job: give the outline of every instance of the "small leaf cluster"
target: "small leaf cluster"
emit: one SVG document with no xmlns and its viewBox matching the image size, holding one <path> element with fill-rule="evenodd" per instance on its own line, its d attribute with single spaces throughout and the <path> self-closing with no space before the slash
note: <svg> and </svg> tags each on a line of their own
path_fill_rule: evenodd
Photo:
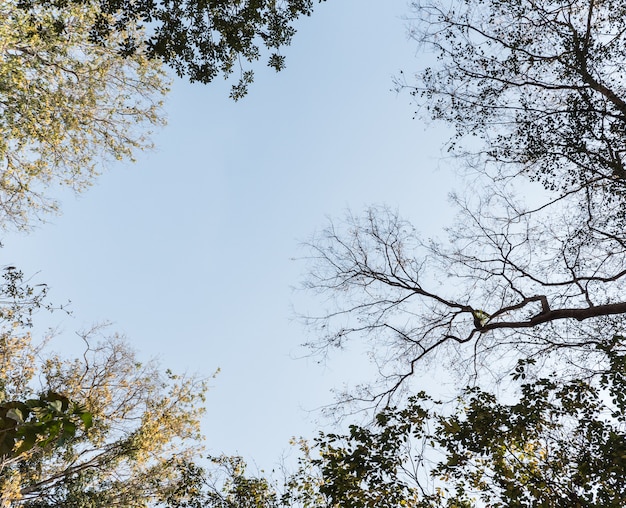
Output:
<svg viewBox="0 0 626 508">
<path fill-rule="evenodd" d="M 53 445 L 62 446 L 69 440 L 75 437 L 80 426 L 84 432 L 92 426 L 92 415 L 84 407 L 57 393 L 48 392 L 34 399 L 29 399 L 25 401 L 13 401 L 0 403 L 0 456 L 6 458 L 16 457 L 37 447 L 42 448 L 47 448 Z"/>
</svg>

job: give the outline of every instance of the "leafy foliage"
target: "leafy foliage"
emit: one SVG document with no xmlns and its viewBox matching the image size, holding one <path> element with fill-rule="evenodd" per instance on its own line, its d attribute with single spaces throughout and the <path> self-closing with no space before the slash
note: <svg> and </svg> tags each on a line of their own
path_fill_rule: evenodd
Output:
<svg viewBox="0 0 626 508">
<path fill-rule="evenodd" d="M 523 172 L 542 182 L 548 189 L 570 191 L 589 186 L 597 193 L 622 194 L 624 190 L 624 135 L 626 127 L 626 86 L 622 70 L 626 52 L 626 4 L 621 0 L 603 0 L 547 1 L 539 0 L 467 0 L 448 2 L 413 1 L 415 19 L 413 35 L 424 47 L 437 55 L 439 63 L 419 73 L 414 92 L 433 118 L 443 120 L 456 128 L 459 138 L 480 136 L 485 142 L 483 154 L 503 176 L 515 176 L 523 167 Z"/>
<path fill-rule="evenodd" d="M 87 432 L 82 432 L 48 452 L 40 451 L 21 458 L 17 464 L 3 471 L 4 478 L 14 480 L 19 477 L 19 496 L 13 500 L 32 507 L 81 505 L 89 500 L 99 506 L 122 504 L 144 506 L 157 501 L 168 492 L 178 489 L 185 481 L 182 465 L 197 455 L 200 441 L 199 418 L 203 411 L 201 405 L 205 388 L 204 383 L 191 379 L 181 378 L 170 373 L 161 374 L 154 364 L 141 365 L 133 353 L 118 337 L 107 338 L 95 346 L 90 345 L 91 337 L 85 336 L 89 346 L 82 359 L 65 360 L 55 356 L 48 358 L 39 369 L 45 388 L 64 392 L 69 399 L 78 401 L 93 417 L 93 423 Z"/>
<path fill-rule="evenodd" d="M 377 416 L 377 431 L 351 424 L 348 434 L 322 434 L 316 439 L 314 449 L 319 452 L 319 457 L 312 458 L 309 446 L 301 441 L 302 456 L 299 471 L 290 478 L 287 484 L 288 489 L 283 497 L 284 505 L 321 506 L 340 506 L 350 508 L 393 508 L 403 506 L 415 506 L 417 493 L 405 480 L 403 472 L 403 463 L 408 457 L 406 453 L 406 426 L 392 424 L 387 413 L 382 413 Z"/>
<path fill-rule="evenodd" d="M 108 45 L 97 44 L 90 40 L 89 30 L 100 14 L 92 2 L 76 2 L 63 7 L 39 6 L 23 11 L 14 0 L 3 0 L 0 4 L 0 157 L 0 220 L 3 226 L 25 227 L 39 214 L 56 210 L 58 205 L 45 191 L 49 187 L 58 183 L 79 191 L 89 185 L 109 160 L 132 159 L 134 151 L 150 146 L 146 127 L 162 125 L 160 113 L 161 99 L 168 87 L 157 61 L 150 60 L 141 51 L 123 59 L 111 46 L 138 31 L 130 25 L 125 33 L 111 33 Z"/>
<path fill-rule="evenodd" d="M 4 506 L 46 507 L 59 506 L 147 506 L 168 497 L 185 496 L 185 465 L 198 455 L 200 438 L 199 425 L 206 386 L 203 381 L 178 376 L 168 371 L 162 372 L 154 362 L 142 364 L 121 337 L 102 335 L 102 330 L 96 328 L 82 334 L 86 349 L 76 359 L 67 359 L 55 354 L 47 354 L 41 345 L 36 345 L 27 330 L 32 314 L 45 303 L 44 294 L 27 287 L 17 269 L 4 270 L 6 284 L 0 287 L 1 294 L 0 367 L 3 397 L 0 402 L 0 499 Z"/>
<path fill-rule="evenodd" d="M 423 393 L 409 398 L 403 407 L 387 408 L 377 415 L 374 427 L 351 425 L 348 434 L 320 434 L 313 445 L 318 457 L 304 443 L 300 469 L 290 480 L 286 500 L 300 502 L 302 506 L 391 507 L 479 506 L 506 507 L 549 507 L 560 506 L 619 507 L 626 503 L 626 408 L 624 404 L 624 353 L 614 350 L 615 340 L 610 340 L 603 346 L 611 359 L 612 366 L 598 384 L 582 380 L 562 382 L 555 375 L 522 384 L 517 398 L 507 403 L 499 401 L 494 394 L 475 387 L 467 387 L 460 396 L 455 410 L 450 413 L 448 404 L 435 401 Z"/>
<path fill-rule="evenodd" d="M 249 63 L 259 59 L 263 48 L 270 52 L 267 63 L 278 72 L 284 68 L 284 57 L 279 52 L 281 47 L 289 45 L 295 32 L 293 24 L 298 17 L 311 15 L 313 2 L 309 0 L 208 0 L 166 0 L 162 2 L 138 2 L 127 0 L 102 0 L 97 4 L 99 12 L 90 29 L 91 40 L 116 49 L 124 56 L 131 56 L 139 52 L 151 58 L 160 60 L 173 68 L 179 76 L 188 76 L 191 81 L 208 83 L 222 73 L 227 78 L 238 65 L 241 73 L 238 82 L 233 86 L 231 96 L 235 99 L 242 98 L 253 78 L 253 71 L 242 67 L 240 62 L 244 60 Z M 22 0 L 20 7 L 31 12 L 42 6 L 63 9 L 82 2 L 70 0 Z M 138 25 L 146 25 L 147 32 L 138 32 L 133 29 Z M 122 37 L 110 39 L 113 34 L 121 34 Z"/>
<path fill-rule="evenodd" d="M 52 444 L 60 446 L 76 435 L 77 425 L 81 424 L 84 430 L 88 430 L 92 423 L 92 415 L 81 406 L 72 402 L 65 396 L 53 392 L 49 392 L 34 399 L 29 399 L 25 401 L 13 401 L 0 403 L 0 457 L 18 457 L 36 446 L 45 448 Z"/>
</svg>

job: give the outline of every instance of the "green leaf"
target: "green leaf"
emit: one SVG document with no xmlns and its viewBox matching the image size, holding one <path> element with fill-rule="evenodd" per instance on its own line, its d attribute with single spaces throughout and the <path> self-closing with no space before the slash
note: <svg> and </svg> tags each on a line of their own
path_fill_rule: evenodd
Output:
<svg viewBox="0 0 626 508">
<path fill-rule="evenodd" d="M 88 430 L 93 424 L 93 417 L 91 413 L 89 412 L 82 412 L 80 415 L 80 419 L 82 420 L 83 424 L 85 430 Z"/>
<path fill-rule="evenodd" d="M 24 423 L 24 417 L 22 411 L 18 408 L 11 408 L 6 412 L 6 417 L 16 421 L 19 425 L 20 424 Z"/>
<path fill-rule="evenodd" d="M 28 451 L 34 447 L 37 441 L 37 433 L 31 430 L 32 431 L 25 432 L 22 440 L 18 447 L 14 450 L 13 455 L 17 456 L 27 451 Z"/>
<path fill-rule="evenodd" d="M 62 401 L 60 400 L 55 400 L 48 403 L 48 405 L 49 407 L 58 413 L 61 413 L 62 411 Z"/>
</svg>

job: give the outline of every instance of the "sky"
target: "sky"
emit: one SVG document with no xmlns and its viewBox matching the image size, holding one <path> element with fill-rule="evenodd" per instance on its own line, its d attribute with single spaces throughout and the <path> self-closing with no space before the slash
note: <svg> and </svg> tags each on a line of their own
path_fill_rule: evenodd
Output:
<svg viewBox="0 0 626 508">
<path fill-rule="evenodd" d="M 295 314 L 314 311 L 316 301 L 296 290 L 307 268 L 301 244 L 326 224 L 328 217 L 340 217 L 349 209 L 357 213 L 372 204 L 385 204 L 397 210 L 427 236 L 437 234 L 452 215 L 446 196 L 455 186 L 454 174 L 440 163 L 447 131 L 414 118 L 415 107 L 409 94 L 393 91 L 393 77 L 423 67 L 429 60 L 407 36 L 408 5 L 405 0 L 330 0 L 317 6 L 313 16 L 300 21 L 292 46 L 284 51 L 287 67 L 281 74 L 259 65 L 248 97 L 236 103 L 228 98 L 229 84 L 221 81 L 206 86 L 175 79 L 165 106 L 168 125 L 154 134 L 155 150 L 140 154 L 136 163 L 114 165 L 82 196 L 62 195 L 62 215 L 50 217 L 30 233 L 5 233 L 2 264 L 18 266 L 35 281 L 48 283 L 52 302 L 71 301 L 72 316 L 55 313 L 49 322 L 60 330 L 51 347 L 78 354 L 82 345 L 74 331 L 110 321 L 110 330 L 124 333 L 141 358 L 157 358 L 165 368 L 208 378 L 218 369 L 222 371 L 211 383 L 203 426 L 209 453 L 241 454 L 265 469 L 270 468 L 287 449 L 290 436 L 310 436 L 326 423 L 316 409 L 333 401 L 331 388 L 362 378 L 368 368 L 361 351 L 349 348 L 322 364 L 300 347 L 308 333 Z"/>
</svg>

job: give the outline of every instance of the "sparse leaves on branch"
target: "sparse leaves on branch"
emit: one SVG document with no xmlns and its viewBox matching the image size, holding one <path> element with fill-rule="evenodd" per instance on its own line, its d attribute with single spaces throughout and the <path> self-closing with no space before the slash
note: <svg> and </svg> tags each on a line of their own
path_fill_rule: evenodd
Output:
<svg viewBox="0 0 626 508">
<path fill-rule="evenodd" d="M 424 50 L 433 52 L 438 58 L 438 63 L 416 74 L 417 82 L 408 84 L 414 91 L 419 104 L 427 109 L 425 114 L 453 125 L 459 135 L 450 146 L 463 150 L 463 139 L 481 138 L 480 159 L 491 163 L 486 169 L 493 177 L 510 177 L 522 173 L 543 183 L 546 188 L 563 192 L 589 187 L 596 193 L 623 195 L 625 189 L 626 121 L 626 83 L 623 70 L 626 59 L 626 4 L 621 0 L 577 0 L 571 1 L 515 0 L 458 1 L 446 2 L 420 0 L 413 3 L 414 20 L 412 34 Z M 470 140 L 465 149 L 473 150 Z"/>
<path fill-rule="evenodd" d="M 560 362 L 564 376 L 593 375 L 606 360 L 597 347 L 606 337 L 622 336 L 626 313 L 626 240 L 624 233 L 626 138 L 626 4 L 622 1 L 459 0 L 451 2 L 414 2 L 414 36 L 425 50 L 434 51 L 438 62 L 416 75 L 416 83 L 409 83 L 424 115 L 454 126 L 457 134 L 449 145 L 468 174 L 466 191 L 451 198 L 460 213 L 443 240 L 422 239 L 408 222 L 383 207 L 332 224 L 311 242 L 313 262 L 306 287 L 333 296 L 326 313 L 308 318 L 315 335 L 310 345 L 316 352 L 354 340 L 366 340 L 381 377 L 356 397 L 382 404 L 402 387 L 426 360 L 437 358 L 474 383 L 483 375 L 499 381 L 519 359 L 537 359 L 536 369 L 551 368 Z"/>
</svg>

